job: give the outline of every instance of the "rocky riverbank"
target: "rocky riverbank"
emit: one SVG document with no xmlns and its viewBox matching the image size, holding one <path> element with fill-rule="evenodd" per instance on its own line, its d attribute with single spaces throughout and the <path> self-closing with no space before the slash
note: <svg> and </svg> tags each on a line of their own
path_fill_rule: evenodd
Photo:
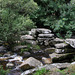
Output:
<svg viewBox="0 0 75 75">
<path fill-rule="evenodd" d="M 55 37 L 53 33 L 52 34 L 51 30 L 46 29 L 42 28 L 36 28 L 38 29 L 33 29 L 30 31 L 28 31 L 28 35 L 21 35 L 20 41 L 16 41 L 19 43 L 17 46 L 13 47 L 13 48 L 12 52 L 11 50 L 8 51 L 5 46 L 3 46 L 0 42 L 0 63 L 1 61 L 0 65 L 3 65 L 3 68 L 6 69 L 12 69 L 8 75 L 26 75 L 31 74 L 39 69 L 46 68 L 47 70 L 51 70 L 53 68 L 63 69 L 69 67 L 69 65 L 74 64 L 75 64 L 75 39 L 62 39 Z"/>
</svg>

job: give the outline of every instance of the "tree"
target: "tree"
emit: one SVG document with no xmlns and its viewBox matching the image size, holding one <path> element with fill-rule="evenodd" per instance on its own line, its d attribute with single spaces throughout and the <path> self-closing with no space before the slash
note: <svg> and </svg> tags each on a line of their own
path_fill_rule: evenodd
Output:
<svg viewBox="0 0 75 75">
<path fill-rule="evenodd" d="M 21 31 L 25 31 L 29 29 L 29 30 L 35 26 L 33 21 L 31 20 L 29 16 L 36 10 L 37 10 L 38 7 L 36 3 L 32 0 L 0 0 L 0 40 L 2 40 L 6 42 L 10 45 L 15 42 L 15 40 L 19 39 L 19 36 Z"/>
<path fill-rule="evenodd" d="M 32 18 L 35 23 L 36 21 L 36 24 L 39 28 L 40 26 L 43 27 L 47 27 L 53 31 L 58 37 L 62 37 L 65 38 L 73 36 L 71 35 L 74 34 L 75 30 L 75 25 L 74 20 L 75 22 L 75 16 L 74 18 L 75 12 L 74 13 L 75 9 L 75 5 L 73 0 L 69 1 L 71 0 L 35 0 L 35 2 L 37 2 L 39 6 L 39 8 L 37 12 L 33 12 L 35 13 L 30 17 Z"/>
</svg>

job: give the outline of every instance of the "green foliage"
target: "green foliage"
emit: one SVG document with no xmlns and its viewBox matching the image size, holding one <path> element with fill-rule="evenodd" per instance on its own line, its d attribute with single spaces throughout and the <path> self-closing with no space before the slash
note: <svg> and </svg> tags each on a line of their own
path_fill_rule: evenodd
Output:
<svg viewBox="0 0 75 75">
<path fill-rule="evenodd" d="M 59 72 L 63 75 L 75 75 L 75 65 L 71 65 L 67 68 L 62 70 L 56 69 L 52 71 L 49 71 L 44 68 L 43 68 L 40 70 L 36 71 L 33 75 L 49 75 L 53 73 L 54 72 Z"/>
<path fill-rule="evenodd" d="M 56 70 L 59 72 L 63 75 L 65 75 L 67 74 L 63 71 L 65 70 Z"/>
<path fill-rule="evenodd" d="M 24 51 L 29 51 L 29 49 L 27 48 L 25 49 L 21 49 L 21 53 L 26 52 Z"/>
<path fill-rule="evenodd" d="M 4 70 L 2 66 L 0 66 L 0 75 L 8 75 L 6 74 L 10 71 L 8 70 Z"/>
<path fill-rule="evenodd" d="M 40 50 L 40 46 L 38 45 L 32 45 L 33 50 Z"/>
<path fill-rule="evenodd" d="M 32 75 L 44 75 L 49 72 L 44 68 L 41 68 L 43 69 L 37 71 Z"/>
<path fill-rule="evenodd" d="M 63 74 L 64 75 L 68 75 L 66 74 L 71 75 L 75 75 L 75 65 L 70 65 L 69 67 L 63 70 L 56 70 L 59 72 Z"/>
<path fill-rule="evenodd" d="M 15 41 L 15 40 L 19 40 L 20 34 L 23 30 L 24 31 L 30 30 L 30 29 L 35 27 L 34 23 L 35 24 L 32 20 L 31 20 L 29 16 L 35 11 L 37 11 L 35 10 L 39 8 L 38 7 L 36 3 L 32 0 L 0 0 L 0 40 L 2 40 L 8 42 L 9 44 Z"/>
<path fill-rule="evenodd" d="M 39 8 L 37 12 L 33 12 L 35 13 L 30 17 L 32 18 L 35 23 L 36 21 L 36 24 L 39 28 L 41 25 L 41 27 L 45 26 L 43 27 L 47 26 L 50 27 L 51 31 L 52 29 L 54 33 L 55 32 L 58 37 L 61 37 L 68 38 L 72 36 L 73 33 L 74 35 L 75 29 L 75 16 L 74 18 L 75 12 L 75 1 L 73 0 L 69 1 L 71 0 L 34 0 L 38 3 L 39 7 Z"/>
<path fill-rule="evenodd" d="M 28 43 L 23 43 L 20 45 L 25 45 L 26 44 L 27 46 L 27 48 L 23 49 L 21 49 L 21 53 L 26 52 L 24 51 L 36 50 L 40 50 L 40 46 L 38 45 L 33 45 Z"/>
</svg>

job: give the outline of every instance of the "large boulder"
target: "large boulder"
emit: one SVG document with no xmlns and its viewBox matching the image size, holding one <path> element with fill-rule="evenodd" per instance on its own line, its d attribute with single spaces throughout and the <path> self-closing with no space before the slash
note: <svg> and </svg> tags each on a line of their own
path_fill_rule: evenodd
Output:
<svg viewBox="0 0 75 75">
<path fill-rule="evenodd" d="M 68 44 L 63 43 L 62 43 L 55 44 L 55 47 L 58 48 L 64 48 L 68 46 Z"/>
<path fill-rule="evenodd" d="M 9 62 L 18 61 L 22 61 L 24 59 L 20 56 L 17 56 L 13 59 L 9 59 Z"/>
<path fill-rule="evenodd" d="M 66 39 L 65 42 L 71 46 L 71 47 L 75 48 L 75 39 Z"/>
<path fill-rule="evenodd" d="M 31 68 L 35 68 L 36 67 L 44 65 L 38 60 L 32 57 L 31 57 L 26 60 L 20 65 L 15 68 L 20 68 L 24 70 Z"/>
</svg>

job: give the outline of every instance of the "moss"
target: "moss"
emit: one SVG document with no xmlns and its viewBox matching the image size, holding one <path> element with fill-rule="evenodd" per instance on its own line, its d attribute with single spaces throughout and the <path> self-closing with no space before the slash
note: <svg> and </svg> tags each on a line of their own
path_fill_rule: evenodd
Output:
<svg viewBox="0 0 75 75">
<path fill-rule="evenodd" d="M 75 60 L 75 53 L 74 52 L 72 53 L 66 53 L 65 55 L 58 58 L 54 57 L 56 58 L 53 58 L 53 62 L 67 62 L 65 61 L 69 62 L 73 62 L 71 61 Z"/>
</svg>

